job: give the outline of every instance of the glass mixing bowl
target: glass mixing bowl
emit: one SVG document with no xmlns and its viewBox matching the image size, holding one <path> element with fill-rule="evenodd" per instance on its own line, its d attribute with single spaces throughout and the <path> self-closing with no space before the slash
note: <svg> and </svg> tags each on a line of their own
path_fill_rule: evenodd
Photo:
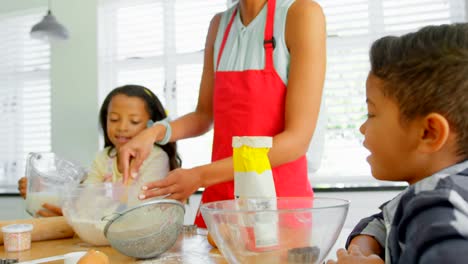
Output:
<svg viewBox="0 0 468 264">
<path fill-rule="evenodd" d="M 140 191 L 139 185 L 132 185 L 128 186 L 121 183 L 95 183 L 91 184 L 81 184 L 77 187 L 71 187 L 65 191 L 62 209 L 64 216 L 77 235 L 84 241 L 95 246 L 110 245 L 122 254 L 140 259 L 153 258 L 163 253 L 173 246 L 182 230 L 185 208 L 183 204 L 177 201 L 158 197 L 142 201 L 137 198 Z"/>
<path fill-rule="evenodd" d="M 136 187 L 130 186 L 126 186 L 121 183 L 95 183 L 91 184 L 81 184 L 77 186 L 71 186 L 65 190 L 63 196 L 62 211 L 67 221 L 81 239 L 89 244 L 98 246 L 109 245 L 108 241 L 104 235 L 104 229 L 107 222 L 106 218 L 110 217 L 115 214 L 126 210 L 131 207 L 143 203 L 137 197 L 139 191 Z"/>
<path fill-rule="evenodd" d="M 86 171 L 84 167 L 60 157 L 54 153 L 50 152 L 44 152 L 38 153 L 30 152 L 27 159 L 25 175 L 28 180 L 26 202 L 26 210 L 30 215 L 35 217 L 38 210 L 42 209 L 42 204 L 47 203 L 57 206 L 60 206 L 63 190 L 65 185 L 77 186 L 86 176 Z"/>
<path fill-rule="evenodd" d="M 267 199 L 263 198 L 230 200 L 208 203 L 201 205 L 201 211 L 210 233 L 220 250 L 229 263 L 322 263 L 336 240 L 343 226 L 348 211 L 349 201 L 340 199 L 328 198 L 301 198 L 279 198 Z"/>
</svg>

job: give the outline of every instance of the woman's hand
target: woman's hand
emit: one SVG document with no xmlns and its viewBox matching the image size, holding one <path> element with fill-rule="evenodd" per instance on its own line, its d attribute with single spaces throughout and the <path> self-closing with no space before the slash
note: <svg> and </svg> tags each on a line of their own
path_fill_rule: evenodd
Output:
<svg viewBox="0 0 468 264">
<path fill-rule="evenodd" d="M 162 133 L 165 128 L 161 125 L 145 129 L 120 148 L 118 150 L 118 168 L 121 173 L 123 173 L 123 180 L 125 185 L 128 181 L 129 177 L 136 178 L 138 171 L 145 160 L 150 154 L 153 148 L 153 145 L 156 139 L 159 138 L 159 134 Z"/>
<path fill-rule="evenodd" d="M 161 180 L 147 183 L 142 186 L 143 192 L 139 195 L 139 199 L 146 199 L 159 196 L 163 196 L 168 195 L 167 198 L 172 199 L 178 200 L 184 202 L 185 200 L 202 186 L 202 182 L 200 173 L 197 168 L 187 169 L 183 169 L 179 168 L 172 171 L 167 175 L 167 177 Z"/>
<path fill-rule="evenodd" d="M 51 204 L 45 203 L 44 203 L 42 207 L 45 209 L 38 210 L 36 213 L 37 216 L 47 217 L 62 216 L 63 214 L 62 209 L 59 207 Z"/>
<path fill-rule="evenodd" d="M 329 260 L 328 259 L 327 264 L 384 264 L 384 261 L 378 256 L 374 254 L 367 256 L 364 255 L 361 251 L 359 246 L 355 245 L 351 245 L 347 251 L 343 248 L 338 250 L 337 253 L 337 261 Z"/>
<path fill-rule="evenodd" d="M 18 189 L 19 193 L 24 199 L 26 198 L 27 188 L 27 178 L 25 177 L 23 177 L 18 180 Z"/>
</svg>

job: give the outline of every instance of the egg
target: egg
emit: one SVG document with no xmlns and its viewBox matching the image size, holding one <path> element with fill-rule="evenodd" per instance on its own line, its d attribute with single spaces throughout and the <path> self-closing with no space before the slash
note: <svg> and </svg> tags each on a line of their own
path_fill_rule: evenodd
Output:
<svg viewBox="0 0 468 264">
<path fill-rule="evenodd" d="M 103 252 L 92 249 L 91 249 L 82 257 L 81 257 L 77 263 L 78 264 L 110 264 L 110 262 L 108 256 L 104 253 Z"/>
</svg>

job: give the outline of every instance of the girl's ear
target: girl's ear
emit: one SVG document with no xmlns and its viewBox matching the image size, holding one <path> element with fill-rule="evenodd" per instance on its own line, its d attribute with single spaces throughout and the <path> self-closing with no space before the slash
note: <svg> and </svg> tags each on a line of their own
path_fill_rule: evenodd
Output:
<svg viewBox="0 0 468 264">
<path fill-rule="evenodd" d="M 420 143 L 418 148 L 425 153 L 431 153 L 436 152 L 446 145 L 450 132 L 450 127 L 447 119 L 443 116 L 437 113 L 431 113 L 422 119 L 422 127 L 420 138 Z"/>
</svg>

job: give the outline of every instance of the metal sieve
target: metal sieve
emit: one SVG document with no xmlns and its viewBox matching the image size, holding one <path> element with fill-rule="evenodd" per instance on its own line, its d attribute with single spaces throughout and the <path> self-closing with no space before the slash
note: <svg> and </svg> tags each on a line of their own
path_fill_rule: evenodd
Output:
<svg viewBox="0 0 468 264">
<path fill-rule="evenodd" d="M 109 219 L 104 229 L 104 234 L 108 240 L 111 246 L 123 254 L 140 259 L 153 258 L 165 252 L 174 245 L 183 227 L 185 208 L 183 204 L 175 200 L 165 199 L 158 199 L 141 204 L 119 213 L 115 213 L 110 216 L 104 217 L 103 220 Z"/>
</svg>

